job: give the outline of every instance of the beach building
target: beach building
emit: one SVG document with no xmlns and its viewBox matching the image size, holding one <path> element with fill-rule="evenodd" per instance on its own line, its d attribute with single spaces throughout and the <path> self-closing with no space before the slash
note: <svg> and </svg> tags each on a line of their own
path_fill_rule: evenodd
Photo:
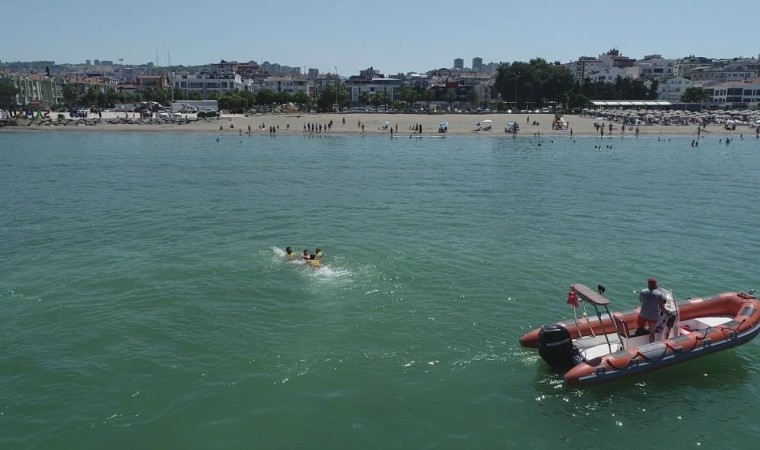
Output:
<svg viewBox="0 0 760 450">
<path fill-rule="evenodd" d="M 400 99 L 400 92 L 402 84 L 401 80 L 394 78 L 382 78 L 360 79 L 350 79 L 346 81 L 345 85 L 351 104 L 355 105 L 360 103 L 360 98 L 364 92 L 368 95 L 370 99 L 383 92 L 387 97 L 388 102 L 393 102 Z"/>
<path fill-rule="evenodd" d="M 267 89 L 273 92 L 278 93 L 284 92 L 293 95 L 300 93 L 305 93 L 308 95 L 312 90 L 313 83 L 308 77 L 278 76 L 271 76 L 252 84 L 252 90 L 254 93 L 261 89 Z"/>
<path fill-rule="evenodd" d="M 315 99 L 319 97 L 323 91 L 329 87 L 340 86 L 341 80 L 337 73 L 326 73 L 324 74 L 320 74 L 308 85 L 308 89 L 307 93 L 310 97 Z"/>
<path fill-rule="evenodd" d="M 690 71 L 690 76 L 693 81 L 716 81 L 723 82 L 748 80 L 758 76 L 758 71 L 750 68 L 742 64 L 730 64 L 723 66 L 709 66 L 697 67 Z"/>
<path fill-rule="evenodd" d="M 483 59 L 480 57 L 474 57 L 472 60 L 472 70 L 476 72 L 479 72 L 483 70 Z"/>
<path fill-rule="evenodd" d="M 681 103 L 681 98 L 685 90 L 691 87 L 697 87 L 702 85 L 702 83 L 693 81 L 685 78 L 677 76 L 678 77 L 673 77 L 660 81 L 658 87 L 657 99 L 662 100 L 669 101 L 673 103 Z"/>
<path fill-rule="evenodd" d="M 34 106 L 40 109 L 43 109 L 63 103 L 63 86 L 61 80 L 54 77 L 49 77 L 40 74 L 20 75 L 16 75 L 8 74 L 1 77 L 10 80 L 18 91 L 14 100 L 16 105 L 23 106 Z"/>
<path fill-rule="evenodd" d="M 614 83 L 618 77 L 630 79 L 634 79 L 638 78 L 638 68 L 634 67 L 618 68 L 620 67 L 610 67 L 612 68 L 607 68 L 600 71 L 587 74 L 586 78 L 589 79 L 593 82 Z"/>
<path fill-rule="evenodd" d="M 198 74 L 178 74 L 172 76 L 172 86 L 176 89 L 182 89 L 191 92 L 197 92 L 201 94 L 202 99 L 209 99 L 213 93 L 223 94 L 228 92 L 241 91 L 245 90 L 246 86 L 240 74 L 226 71 L 224 72 L 202 72 Z"/>
<path fill-rule="evenodd" d="M 167 76 L 163 75 L 143 75 L 137 77 L 137 84 L 141 90 L 148 89 L 165 89 L 169 88 L 170 84 Z"/>
<path fill-rule="evenodd" d="M 757 109 L 760 105 L 760 77 L 743 81 L 721 82 L 714 82 L 708 83 L 704 86 L 704 90 L 711 96 L 711 101 L 714 106 L 731 109 Z"/>
<path fill-rule="evenodd" d="M 676 60 L 673 67 L 673 75 L 691 79 L 691 71 L 700 67 L 711 67 L 714 60 L 710 58 L 691 56 L 690 56 Z"/>
<path fill-rule="evenodd" d="M 265 61 L 260 65 L 262 70 L 266 73 L 273 76 L 296 76 L 301 75 L 301 67 L 294 67 L 286 65 L 282 65 L 277 63 L 272 63 Z"/>
<path fill-rule="evenodd" d="M 662 55 L 655 54 L 653 55 L 647 55 L 642 59 L 635 62 L 633 66 L 638 68 L 639 72 L 639 77 L 644 77 L 652 79 L 659 79 L 668 78 L 673 76 L 673 68 L 676 60 L 663 58 Z"/>
<path fill-rule="evenodd" d="M 617 67 L 620 68 L 632 67 L 637 61 L 633 58 L 623 56 L 619 50 L 614 48 L 605 53 L 600 55 L 597 59 L 602 62 L 605 68 Z"/>
<path fill-rule="evenodd" d="M 365 94 L 371 99 L 381 93 L 385 94 L 386 98 L 389 103 L 400 99 L 400 95 L 402 84 L 402 80 L 395 78 L 387 78 L 371 67 L 361 71 L 358 76 L 352 76 L 345 82 L 345 86 L 351 106 L 355 106 L 360 104 L 360 98 Z"/>
<path fill-rule="evenodd" d="M 595 74 L 602 74 L 596 78 L 603 77 L 602 81 L 609 82 L 607 73 L 614 74 L 611 79 L 614 80 L 618 74 L 627 78 L 634 71 L 616 71 L 611 69 L 624 69 L 633 67 L 636 60 L 621 55 L 619 50 L 615 49 L 611 49 L 595 58 L 594 57 L 582 56 L 577 60 L 563 65 L 571 74 L 575 80 L 579 80 L 582 84 L 587 78 L 591 78 Z M 638 78 L 638 73 L 634 74 L 633 78 Z M 610 73 L 604 71 L 610 70 Z"/>
<path fill-rule="evenodd" d="M 569 63 L 564 64 L 564 66 L 571 74 L 575 80 L 579 80 L 582 84 L 592 73 L 597 73 L 602 72 L 605 68 L 604 63 L 593 57 L 581 56 L 577 61 L 573 61 Z"/>
</svg>

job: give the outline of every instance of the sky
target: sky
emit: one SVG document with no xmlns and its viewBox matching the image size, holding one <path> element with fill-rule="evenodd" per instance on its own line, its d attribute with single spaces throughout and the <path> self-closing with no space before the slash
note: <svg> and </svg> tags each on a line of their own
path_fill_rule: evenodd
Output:
<svg viewBox="0 0 760 450">
<path fill-rule="evenodd" d="M 268 62 L 349 76 L 371 66 L 386 75 L 452 67 L 454 58 L 463 58 L 465 67 L 470 67 L 474 56 L 488 62 L 528 61 L 536 57 L 566 63 L 584 56 L 597 56 L 615 47 L 625 56 L 636 58 L 658 53 L 667 59 L 692 55 L 716 58 L 759 57 L 760 41 L 757 37 L 757 2 L 748 0 L 640 0 L 633 2 L 570 0 L 477 0 L 461 1 L 439 0 L 327 0 L 223 0 L 219 1 L 131 0 L 127 1 L 79 0 L 38 0 L 34 2 L 12 1 L 2 6 L 0 58 L 1 62 L 47 60 L 63 63 L 83 63 L 87 60 L 123 60 L 123 64 L 198 65 L 226 60 Z"/>
</svg>

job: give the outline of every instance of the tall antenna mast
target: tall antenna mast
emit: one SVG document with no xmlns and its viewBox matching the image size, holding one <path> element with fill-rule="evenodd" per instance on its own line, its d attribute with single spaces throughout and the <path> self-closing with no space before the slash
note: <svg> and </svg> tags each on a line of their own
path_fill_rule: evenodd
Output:
<svg viewBox="0 0 760 450">
<path fill-rule="evenodd" d="M 169 71 L 169 80 L 171 96 L 171 101 L 173 105 L 174 102 L 174 91 L 173 78 L 173 74 L 171 65 L 170 50 L 167 50 L 168 69 Z"/>
</svg>

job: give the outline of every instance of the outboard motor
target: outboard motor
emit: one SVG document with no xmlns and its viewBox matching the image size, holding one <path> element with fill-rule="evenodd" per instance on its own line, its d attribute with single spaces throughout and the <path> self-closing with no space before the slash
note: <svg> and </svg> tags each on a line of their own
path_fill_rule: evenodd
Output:
<svg viewBox="0 0 760 450">
<path fill-rule="evenodd" d="M 539 354 L 548 364 L 554 368 L 562 370 L 566 370 L 574 366 L 576 362 L 573 357 L 574 353 L 574 348 L 570 334 L 566 328 L 559 324 L 544 324 L 539 331 Z"/>
</svg>

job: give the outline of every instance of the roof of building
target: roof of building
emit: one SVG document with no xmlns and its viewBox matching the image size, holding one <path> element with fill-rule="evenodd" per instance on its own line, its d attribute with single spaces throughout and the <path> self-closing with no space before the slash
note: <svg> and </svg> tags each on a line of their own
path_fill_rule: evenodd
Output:
<svg viewBox="0 0 760 450">
<path fill-rule="evenodd" d="M 668 106 L 673 104 L 668 101 L 656 100 L 658 101 L 646 100 L 616 101 L 606 101 L 592 100 L 591 103 L 596 106 Z"/>
</svg>

